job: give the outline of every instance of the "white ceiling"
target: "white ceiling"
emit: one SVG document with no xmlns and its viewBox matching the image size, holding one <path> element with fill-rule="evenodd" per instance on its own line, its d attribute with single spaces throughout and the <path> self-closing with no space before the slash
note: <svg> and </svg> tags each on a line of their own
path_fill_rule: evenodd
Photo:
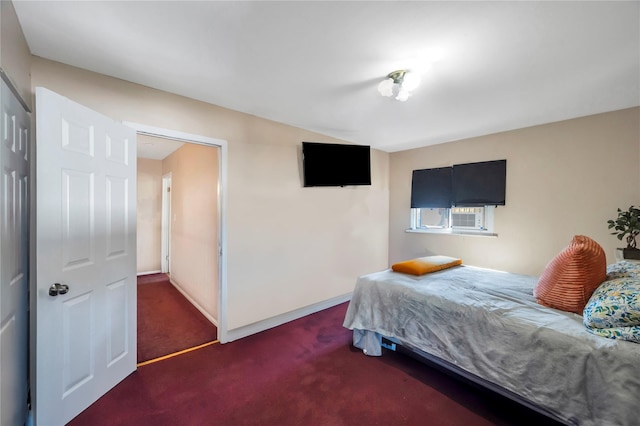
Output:
<svg viewBox="0 0 640 426">
<path fill-rule="evenodd" d="M 196 1 L 75 1 L 13 1 L 32 54 L 42 57 L 361 144 L 391 152 L 640 105 L 640 1 L 541 2 L 333 1 Z M 376 85 L 391 71 L 427 63 L 440 56 L 422 76 L 422 84 L 406 103 L 379 96 Z"/>
<path fill-rule="evenodd" d="M 143 158 L 157 160 L 162 160 L 181 147 L 184 143 L 176 140 L 168 139 L 141 134 L 138 134 L 136 139 L 137 145 L 137 158 Z"/>
</svg>

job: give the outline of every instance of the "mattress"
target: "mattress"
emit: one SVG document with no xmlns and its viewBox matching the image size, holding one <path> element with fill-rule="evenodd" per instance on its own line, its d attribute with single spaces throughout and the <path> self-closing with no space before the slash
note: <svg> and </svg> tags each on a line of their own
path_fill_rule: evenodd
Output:
<svg viewBox="0 0 640 426">
<path fill-rule="evenodd" d="M 582 316 L 538 305 L 532 293 L 538 278 L 467 266 L 459 266 L 419 277 L 386 270 L 359 277 L 343 325 L 354 331 L 354 344 L 368 355 L 381 355 L 380 336 L 386 336 L 438 358 L 543 408 L 553 415 L 569 424 L 589 425 L 630 425 L 639 424 L 636 406 L 640 393 L 640 345 L 631 342 L 608 339 L 587 332 L 582 322 Z"/>
</svg>

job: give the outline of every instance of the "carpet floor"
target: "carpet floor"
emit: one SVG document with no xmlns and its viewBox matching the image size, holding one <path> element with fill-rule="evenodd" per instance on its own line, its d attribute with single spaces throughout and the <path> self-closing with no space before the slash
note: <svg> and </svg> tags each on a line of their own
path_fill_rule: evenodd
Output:
<svg viewBox="0 0 640 426">
<path fill-rule="evenodd" d="M 341 326 L 348 304 L 343 304 L 228 344 L 217 344 L 141 367 L 72 421 L 70 425 L 309 425 L 423 425 L 446 426 L 523 425 L 549 426 L 557 423 L 495 394 L 480 390 L 402 354 L 386 351 L 382 357 L 367 357 L 351 345 L 351 332 Z"/>
<path fill-rule="evenodd" d="M 217 328 L 191 304 L 170 282 L 167 274 L 153 274 L 138 277 L 137 296 L 137 331 L 138 335 L 137 342 L 137 362 L 142 362 L 215 340 L 217 336 Z"/>
</svg>

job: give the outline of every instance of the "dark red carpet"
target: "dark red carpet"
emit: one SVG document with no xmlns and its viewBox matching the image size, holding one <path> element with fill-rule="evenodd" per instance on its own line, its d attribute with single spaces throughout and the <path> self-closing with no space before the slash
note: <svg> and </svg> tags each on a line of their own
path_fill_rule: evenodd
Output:
<svg viewBox="0 0 640 426">
<path fill-rule="evenodd" d="M 554 423 L 522 407 L 500 397 L 480 391 L 402 354 L 387 351 L 381 358 L 367 357 L 351 346 L 351 332 L 342 327 L 346 303 L 281 326 L 225 345 L 218 344 L 142 367 L 72 421 L 71 425 L 396 425 L 472 426 L 480 425 L 550 425 Z"/>
<path fill-rule="evenodd" d="M 216 339 L 217 333 L 216 327 L 199 312 L 170 282 L 166 274 L 153 274 L 138 277 L 137 296 L 137 325 L 138 339 L 137 358 L 138 362 L 145 361 L 199 345 Z"/>
</svg>

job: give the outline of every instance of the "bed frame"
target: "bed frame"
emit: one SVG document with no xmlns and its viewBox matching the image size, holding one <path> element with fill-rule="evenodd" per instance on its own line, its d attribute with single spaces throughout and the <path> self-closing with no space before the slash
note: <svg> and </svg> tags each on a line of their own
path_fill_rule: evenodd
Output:
<svg viewBox="0 0 640 426">
<path fill-rule="evenodd" d="M 568 422 L 543 407 L 537 405 L 515 393 L 469 372 L 447 361 L 416 348 L 403 344 L 397 339 L 382 336 L 382 348 L 408 356 L 430 367 L 432 367 L 456 379 L 481 389 L 490 391 L 517 403 L 550 419 L 561 424 L 572 426 L 577 426 L 580 424 L 574 419 Z"/>
</svg>

